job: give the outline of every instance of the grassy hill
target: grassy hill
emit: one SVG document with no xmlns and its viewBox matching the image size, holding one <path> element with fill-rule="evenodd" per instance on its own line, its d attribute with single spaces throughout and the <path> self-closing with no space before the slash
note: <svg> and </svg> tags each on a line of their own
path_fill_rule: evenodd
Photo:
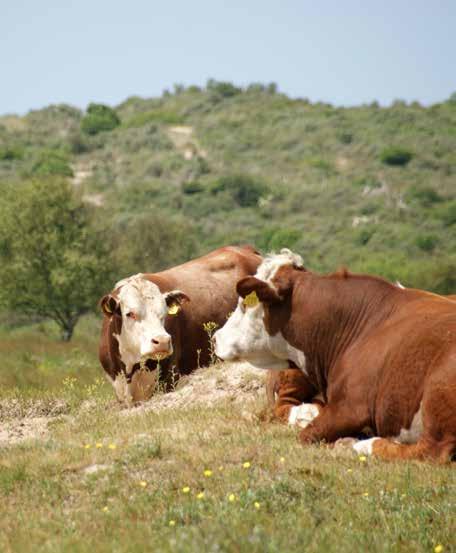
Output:
<svg viewBox="0 0 456 553">
<path fill-rule="evenodd" d="M 116 127 L 93 134 L 87 132 L 87 114 L 66 105 L 51 106 L 22 117 L 6 116 L 0 118 L 0 181 L 20 181 L 31 175 L 63 174 L 72 179 L 87 201 L 106 208 L 109 215 L 103 223 L 123 237 L 120 243 L 122 272 L 160 268 L 222 244 L 250 242 L 265 250 L 288 246 L 300 252 L 309 268 L 326 271 L 343 264 L 352 269 L 379 273 L 410 286 L 421 286 L 445 293 L 456 291 L 456 99 L 425 108 L 416 103 L 409 105 L 399 101 L 385 109 L 375 104 L 351 108 L 337 108 L 279 94 L 274 86 L 252 85 L 243 90 L 230 84 L 210 81 L 205 89 L 176 87 L 175 92 L 151 99 L 132 97 L 115 108 Z M 128 251 L 138 235 L 143 236 L 145 227 L 148 240 L 135 255 Z"/>
</svg>

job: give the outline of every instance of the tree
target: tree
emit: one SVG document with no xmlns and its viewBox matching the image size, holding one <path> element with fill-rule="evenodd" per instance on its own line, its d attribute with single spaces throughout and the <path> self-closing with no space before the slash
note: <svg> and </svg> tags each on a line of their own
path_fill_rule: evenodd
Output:
<svg viewBox="0 0 456 553">
<path fill-rule="evenodd" d="M 8 310 L 53 319 L 61 329 L 63 341 L 70 340 L 77 322 L 81 315 L 94 308 L 98 299 L 111 284 L 112 276 L 110 265 L 109 245 L 95 225 L 92 209 L 75 196 L 70 184 L 66 180 L 55 178 L 46 180 L 33 180 L 7 188 L 0 202 L 0 303 Z"/>
<path fill-rule="evenodd" d="M 94 135 L 100 132 L 106 131 L 110 131 L 120 125 L 120 120 L 116 112 L 108 106 L 102 104 L 90 103 L 87 109 L 87 113 L 81 122 L 81 129 L 85 134 Z"/>
</svg>

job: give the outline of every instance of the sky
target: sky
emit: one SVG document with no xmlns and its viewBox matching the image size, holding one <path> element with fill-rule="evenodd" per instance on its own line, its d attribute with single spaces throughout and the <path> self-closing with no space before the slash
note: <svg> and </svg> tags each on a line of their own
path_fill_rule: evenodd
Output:
<svg viewBox="0 0 456 553">
<path fill-rule="evenodd" d="M 91 101 L 117 105 L 131 95 L 147 97 L 159 96 L 166 89 L 172 89 L 175 83 L 203 85 L 211 78 L 230 81 L 240 86 L 255 82 L 276 82 L 280 90 L 290 96 L 348 106 L 378 101 L 382 105 L 388 105 L 395 100 L 416 101 L 427 105 L 447 99 L 456 89 L 456 0 L 450 0 L 192 0 L 130 0 L 126 1 L 110 0 L 0 0 L 0 114 L 23 113 L 55 103 L 66 103 L 83 108 Z"/>
</svg>

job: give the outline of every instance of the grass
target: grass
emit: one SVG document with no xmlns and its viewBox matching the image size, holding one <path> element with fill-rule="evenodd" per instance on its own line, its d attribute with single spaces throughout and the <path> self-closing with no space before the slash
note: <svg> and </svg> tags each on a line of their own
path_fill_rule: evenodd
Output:
<svg viewBox="0 0 456 553">
<path fill-rule="evenodd" d="M 47 438 L 25 442 L 2 449 L 0 459 L 0 552 L 14 552 L 159 551 L 164 552 L 223 551 L 232 552 L 371 551 L 431 551 L 440 543 L 450 552 L 456 547 L 454 505 L 456 481 L 453 466 L 441 467 L 416 463 L 384 463 L 374 459 L 360 460 L 351 452 L 338 452 L 325 446 L 304 448 L 297 443 L 295 430 L 278 424 L 263 423 L 249 416 L 260 408 L 260 404 L 221 404 L 217 407 L 127 412 L 113 409 L 112 397 L 102 392 L 83 405 L 75 403 L 66 415 L 53 418 Z M 80 396 L 78 381 L 65 394 Z"/>
</svg>

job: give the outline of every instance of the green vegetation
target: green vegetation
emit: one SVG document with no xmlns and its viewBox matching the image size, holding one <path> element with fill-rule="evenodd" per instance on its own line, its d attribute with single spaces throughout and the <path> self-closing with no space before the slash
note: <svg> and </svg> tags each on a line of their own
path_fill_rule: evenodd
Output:
<svg viewBox="0 0 456 553">
<path fill-rule="evenodd" d="M 277 86 L 254 83 L 243 88 L 229 83 L 210 80 L 205 88 L 178 85 L 158 98 L 131 97 L 115 108 L 91 104 L 85 113 L 70 106 L 58 105 L 31 112 L 23 117 L 0 116 L 0 187 L 19 191 L 23 182 L 36 175 L 43 179 L 56 174 L 73 180 L 74 188 L 85 203 L 91 204 L 114 266 L 112 282 L 126 274 L 146 270 L 159 270 L 227 243 L 252 243 L 264 251 L 291 247 L 303 255 L 307 267 L 320 272 L 332 271 L 342 264 L 354 271 L 371 271 L 403 283 L 445 293 L 455 293 L 450 274 L 456 271 L 456 134 L 456 112 L 453 99 L 429 107 L 399 102 L 385 109 L 375 104 L 344 109 L 303 99 L 291 99 L 277 91 Z"/>
<path fill-rule="evenodd" d="M 408 164 L 413 157 L 413 153 L 406 149 L 399 147 L 393 147 L 395 146 L 386 148 L 381 152 L 380 157 L 381 161 L 387 165 L 396 166 L 404 166 Z"/>
<path fill-rule="evenodd" d="M 68 157 L 64 152 L 55 150 L 45 150 L 39 154 L 38 158 L 32 167 L 31 172 L 33 175 L 40 176 L 48 176 L 57 175 L 70 177 L 73 176 L 73 172 L 69 164 Z"/>
<path fill-rule="evenodd" d="M 13 422 L 28 425 L 30 415 L 51 416 L 48 435 L 3 449 L 0 464 L 0 494 L 2 498 L 2 516 L 0 520 L 0 550 L 14 553 L 144 551 L 176 552 L 219 551 L 236 553 L 330 552 L 433 552 L 438 543 L 451 552 L 455 543 L 454 497 L 455 489 L 454 468 L 414 463 L 389 463 L 357 457 L 353 452 L 321 446 L 302 447 L 296 440 L 296 430 L 285 425 L 259 422 L 255 415 L 261 405 L 250 402 L 141 410 L 127 414 L 115 407 L 102 381 L 83 386 L 79 379 L 66 377 L 57 396 L 34 401 L 14 398 L 0 402 L 3 429 Z M 90 398 L 83 405 L 80 397 Z"/>
<path fill-rule="evenodd" d="M 110 281 L 110 261 L 106 244 L 101 233 L 91 220 L 92 214 L 86 204 L 76 198 L 69 183 L 64 180 L 50 179 L 43 181 L 34 180 L 5 190 L 0 205 L 0 244 L 3 260 L 0 266 L 0 305 L 12 312 L 50 318 L 59 325 L 64 340 L 70 340 L 77 321 L 83 313 L 93 309 L 96 301 Z"/>
<path fill-rule="evenodd" d="M 120 119 L 114 110 L 108 106 L 92 103 L 88 106 L 86 115 L 81 122 L 81 128 L 83 132 L 90 135 L 94 135 L 100 132 L 106 131 L 110 131 L 120 125 Z"/>
</svg>

